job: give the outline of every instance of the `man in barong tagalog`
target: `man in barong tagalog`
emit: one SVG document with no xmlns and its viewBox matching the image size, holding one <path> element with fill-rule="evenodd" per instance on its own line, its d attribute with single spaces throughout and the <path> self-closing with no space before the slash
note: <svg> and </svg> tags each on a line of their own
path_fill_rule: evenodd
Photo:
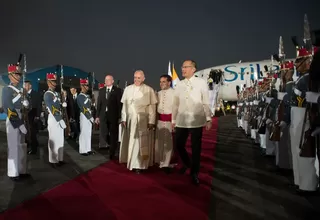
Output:
<svg viewBox="0 0 320 220">
<path fill-rule="evenodd" d="M 139 174 L 142 171 L 153 165 L 153 157 L 154 137 L 156 114 L 156 110 L 157 98 L 154 90 L 150 87 L 144 84 L 145 76 L 143 70 L 137 70 L 134 74 L 134 84 L 126 87 L 123 94 L 121 101 L 123 105 L 121 115 L 121 122 L 123 127 L 122 140 L 120 147 L 119 160 L 120 163 L 127 163 L 127 168 L 134 171 Z"/>
<path fill-rule="evenodd" d="M 170 163 L 173 153 L 173 147 L 172 126 L 171 122 L 172 118 L 173 98 L 174 91 L 171 87 L 172 78 L 168 75 L 162 75 L 160 78 L 160 83 L 161 91 L 158 92 L 158 103 L 157 110 L 158 116 L 156 132 L 155 149 L 155 163 L 159 164 L 159 167 L 163 169 L 166 173 L 170 173 L 171 169 L 170 168 Z"/>
<path fill-rule="evenodd" d="M 199 185 L 198 175 L 200 167 L 202 137 L 203 127 L 206 127 L 207 130 L 210 130 L 212 126 L 208 87 L 206 81 L 201 78 L 198 78 L 194 76 L 196 69 L 196 62 L 191 60 L 186 60 L 182 66 L 182 74 L 185 79 L 179 82 L 175 88 L 173 100 L 172 121 L 172 126 L 175 130 L 176 134 L 176 148 L 183 162 L 183 166 L 180 171 L 182 174 L 186 172 L 188 168 L 191 168 L 190 172 L 192 181 L 195 185 Z M 185 148 L 187 139 L 190 133 L 191 135 L 192 163 Z"/>
</svg>

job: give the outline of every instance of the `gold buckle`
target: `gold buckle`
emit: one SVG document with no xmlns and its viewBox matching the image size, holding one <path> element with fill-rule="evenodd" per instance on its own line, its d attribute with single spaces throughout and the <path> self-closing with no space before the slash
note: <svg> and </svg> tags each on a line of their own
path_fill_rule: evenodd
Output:
<svg viewBox="0 0 320 220">
<path fill-rule="evenodd" d="M 54 107 L 53 105 L 52 107 L 52 115 L 56 114 L 54 113 L 56 112 L 60 113 L 60 110 L 59 109 Z"/>
<path fill-rule="evenodd" d="M 298 103 L 298 107 L 302 107 L 302 106 L 304 102 L 305 98 L 303 98 L 299 96 L 297 98 Z"/>
<path fill-rule="evenodd" d="M 8 107 L 7 111 L 8 109 L 8 116 L 9 120 L 12 116 L 17 116 L 17 112 L 16 114 L 13 110 L 12 112 Z"/>
</svg>

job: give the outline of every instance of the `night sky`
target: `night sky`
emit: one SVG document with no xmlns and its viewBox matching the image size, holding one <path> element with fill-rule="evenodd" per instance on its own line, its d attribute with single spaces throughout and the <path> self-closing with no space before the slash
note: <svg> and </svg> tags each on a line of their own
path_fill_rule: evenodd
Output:
<svg viewBox="0 0 320 220">
<path fill-rule="evenodd" d="M 166 74 L 169 60 L 174 61 L 179 75 L 181 63 L 184 59 L 193 59 L 197 61 L 199 70 L 217 65 L 242 61 L 250 61 L 268 59 L 271 54 L 277 53 L 279 36 L 283 35 L 285 51 L 288 57 L 295 57 L 294 48 L 291 42 L 291 36 L 296 35 L 303 37 L 303 22 L 304 12 L 308 15 L 311 29 L 320 29 L 320 15 L 316 5 L 317 0 L 267 0 L 227 0 L 219 1 L 209 0 L 185 1 L 163 0 L 139 0 L 121 1 L 93 0 L 89 1 L 77 0 L 57 0 L 53 1 L 37 0 L 20 1 L 16 0 L 1 0 L 0 7 L 0 73 L 6 72 L 7 63 L 15 63 L 20 52 L 27 53 L 28 70 L 60 64 L 72 66 L 87 71 L 94 71 L 98 80 L 102 80 L 106 73 L 113 74 L 116 80 L 121 80 L 122 87 L 125 80 L 132 81 L 133 77 L 133 71 L 140 68 L 145 70 L 147 83 L 158 89 L 158 77 L 162 74 Z"/>
</svg>

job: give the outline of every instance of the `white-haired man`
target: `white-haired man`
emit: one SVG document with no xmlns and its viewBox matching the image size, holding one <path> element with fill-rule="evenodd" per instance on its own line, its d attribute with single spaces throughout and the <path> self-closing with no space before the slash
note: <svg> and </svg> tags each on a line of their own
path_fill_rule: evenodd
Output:
<svg viewBox="0 0 320 220">
<path fill-rule="evenodd" d="M 127 168 L 130 170 L 134 170 L 138 173 L 146 169 L 153 164 L 153 157 L 154 135 L 156 115 L 156 110 L 157 98 L 154 90 L 150 87 L 144 84 L 145 76 L 143 70 L 137 70 L 134 74 L 134 84 L 125 88 L 121 101 L 123 105 L 121 115 L 121 120 L 123 127 L 122 141 L 120 146 L 119 163 L 127 163 Z"/>
</svg>

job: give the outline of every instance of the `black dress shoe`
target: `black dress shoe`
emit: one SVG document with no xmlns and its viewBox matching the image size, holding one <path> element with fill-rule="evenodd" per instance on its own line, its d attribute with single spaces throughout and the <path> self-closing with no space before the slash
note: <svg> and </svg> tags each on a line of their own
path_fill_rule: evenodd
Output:
<svg viewBox="0 0 320 220">
<path fill-rule="evenodd" d="M 298 189 L 296 189 L 296 193 L 301 196 L 317 196 L 319 194 L 318 191 L 306 191 Z"/>
<path fill-rule="evenodd" d="M 93 151 L 86 152 L 90 155 L 94 155 L 96 153 L 94 151 Z"/>
<path fill-rule="evenodd" d="M 86 153 L 83 153 L 79 155 L 85 156 L 88 156 L 90 154 Z"/>
<path fill-rule="evenodd" d="M 31 150 L 27 152 L 29 153 L 27 154 L 31 155 L 35 155 L 37 152 L 38 151 Z"/>
<path fill-rule="evenodd" d="M 50 163 L 50 166 L 53 168 L 57 168 L 58 167 L 58 163 Z"/>
<path fill-rule="evenodd" d="M 27 178 L 31 177 L 31 175 L 27 173 L 25 174 L 20 174 L 19 177 L 23 178 Z"/>
<path fill-rule="evenodd" d="M 185 172 L 186 172 L 188 168 L 186 167 L 182 167 L 181 169 L 180 167 L 179 173 L 181 174 L 185 174 Z"/>
<path fill-rule="evenodd" d="M 17 177 L 8 177 L 13 181 L 19 181 L 20 180 L 19 176 Z"/>
<path fill-rule="evenodd" d="M 192 183 L 197 186 L 199 185 L 199 180 L 197 175 L 192 175 L 191 177 L 192 179 Z"/>
<path fill-rule="evenodd" d="M 133 171 L 137 174 L 141 174 L 141 170 L 140 169 L 136 169 Z"/>
<path fill-rule="evenodd" d="M 160 168 L 167 174 L 173 173 L 172 172 L 172 168 L 168 167 L 162 167 L 164 168 Z"/>
</svg>

